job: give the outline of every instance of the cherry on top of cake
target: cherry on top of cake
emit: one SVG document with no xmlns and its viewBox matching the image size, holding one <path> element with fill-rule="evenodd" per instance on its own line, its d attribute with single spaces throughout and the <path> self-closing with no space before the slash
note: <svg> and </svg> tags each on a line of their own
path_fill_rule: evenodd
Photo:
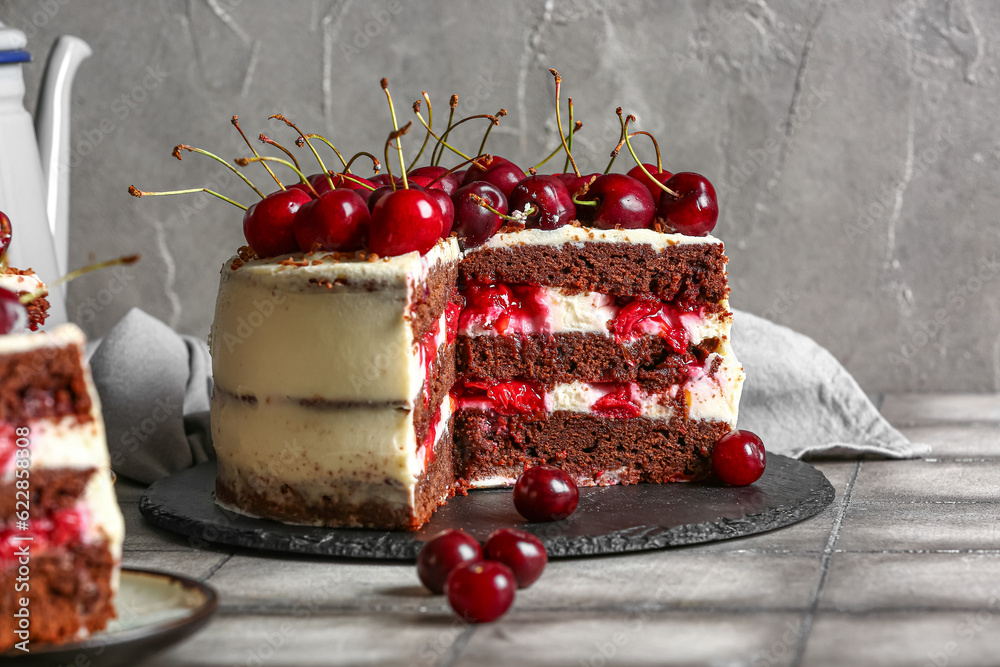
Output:
<svg viewBox="0 0 1000 667">
<path fill-rule="evenodd" d="M 51 289 L 94 270 L 121 264 L 133 264 L 140 258 L 139 254 L 122 257 L 112 260 L 93 264 L 74 271 L 58 279 L 49 287 L 38 277 L 32 269 L 18 269 L 8 265 L 7 254 L 13 234 L 11 221 L 6 214 L 0 211 L 0 335 L 21 333 L 27 330 L 36 331 L 44 323 L 48 313 L 49 303 L 45 298 Z"/>
<path fill-rule="evenodd" d="M 560 74 L 550 69 L 555 83 L 555 114 L 560 142 L 537 164 L 525 170 L 511 161 L 485 152 L 490 132 L 507 114 L 507 109 L 455 119 L 459 96 L 451 95 L 447 122 L 443 130 L 435 131 L 430 96 L 421 93 L 428 112 L 425 120 L 420 99 L 412 104 L 413 113 L 424 130 L 422 145 L 410 165 L 416 164 L 430 146 L 429 164 L 408 170 L 401 139 L 413 129 L 413 121 L 400 125 L 386 79 L 380 80 L 393 125 L 381 150 L 386 173 L 379 173 L 383 163 L 373 154 L 363 150 L 347 159 L 326 136 L 304 132 L 283 114 L 271 115 L 296 133 L 295 145 L 308 150 L 321 171 L 308 177 L 293 151 L 261 133 L 258 141 L 283 155 L 262 155 L 243 131 L 236 115 L 230 120 L 253 154 L 233 160 L 241 168 L 258 162 L 279 189 L 267 195 L 230 162 L 204 149 L 180 143 L 172 155 L 181 160 L 183 151 L 198 153 L 222 163 L 248 185 L 260 198 L 247 206 L 207 187 L 155 192 L 128 187 L 134 197 L 205 192 L 243 209 L 243 231 L 249 248 L 256 258 L 295 259 L 301 254 L 319 251 L 348 253 L 365 252 L 383 258 L 427 252 L 443 239 L 457 237 L 463 249 L 481 246 L 501 231 L 514 232 L 522 229 L 555 230 L 570 224 L 601 230 L 643 230 L 692 236 L 707 236 L 719 218 L 715 188 L 705 177 L 693 172 L 672 172 L 664 169 L 658 143 L 650 132 L 629 128 L 637 119 L 616 108 L 622 134 L 603 173 L 582 174 L 572 153 L 574 136 L 584 125 L 574 118 L 573 99 L 568 99 L 568 130 L 563 126 Z M 486 129 L 475 153 L 456 148 L 455 129 L 472 121 L 486 121 Z M 655 164 L 641 162 L 631 141 L 639 134 L 649 138 L 657 155 Z M 621 149 L 626 147 L 636 165 L 625 174 L 610 171 Z M 565 157 L 561 173 L 542 174 L 537 171 L 560 153 Z M 341 165 L 335 170 L 328 168 L 316 147 L 324 145 L 331 150 Z M 365 179 L 351 170 L 357 160 L 370 161 L 375 175 Z M 291 169 L 299 182 L 285 185 L 271 165 Z M 449 169 L 440 164 L 448 153 L 462 160 Z"/>
</svg>

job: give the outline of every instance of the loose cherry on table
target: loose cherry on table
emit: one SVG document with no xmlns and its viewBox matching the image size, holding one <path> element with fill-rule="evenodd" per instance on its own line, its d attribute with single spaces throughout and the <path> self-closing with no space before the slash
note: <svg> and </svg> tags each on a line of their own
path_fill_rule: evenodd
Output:
<svg viewBox="0 0 1000 667">
<path fill-rule="evenodd" d="M 645 186 L 637 180 L 627 175 L 616 173 L 609 173 L 598 177 L 590 186 L 586 193 L 576 198 L 578 216 L 590 222 L 599 229 L 613 229 L 619 226 L 626 229 L 635 229 L 648 228 L 653 219 L 656 208 L 651 195 Z"/>
<path fill-rule="evenodd" d="M 367 238 L 370 219 L 370 215 L 366 202 L 356 191 L 347 189 L 335 189 L 324 192 L 319 198 L 310 200 L 300 207 L 294 219 L 293 230 L 300 251 L 309 252 L 317 243 L 322 250 L 347 252 L 360 249 Z"/>
<path fill-rule="evenodd" d="M 656 165 L 650 164 L 642 164 L 649 173 L 648 176 L 638 164 L 626 173 L 627 175 L 641 182 L 648 190 L 653 199 L 654 204 L 659 202 L 661 194 L 665 191 L 659 186 L 674 175 L 671 172 L 658 169 Z"/>
<path fill-rule="evenodd" d="M 19 296 L 15 293 L 6 289 L 0 288 L 0 334 L 18 333 L 24 330 L 28 325 L 29 319 L 27 311 L 25 307 L 21 302 Z"/>
<path fill-rule="evenodd" d="M 417 251 L 423 254 L 430 250 L 440 238 L 443 226 L 441 209 L 437 201 L 424 192 L 413 189 L 400 189 L 387 194 L 377 201 L 372 211 L 369 229 L 369 250 L 381 256 L 395 256 Z"/>
<path fill-rule="evenodd" d="M 540 577 L 548 561 L 547 553 L 541 541 L 533 534 L 513 528 L 501 528 L 490 534 L 484 546 L 484 554 L 486 559 L 503 563 L 509 567 L 514 575 L 519 588 L 527 588 Z"/>
<path fill-rule="evenodd" d="M 656 210 L 657 219 L 670 231 L 692 236 L 705 236 L 714 229 L 719 211 L 715 189 L 705 177 L 693 172 L 678 172 L 663 183 L 672 192 L 662 191 Z"/>
<path fill-rule="evenodd" d="M 555 521 L 567 518 L 576 510 L 579 499 L 578 487 L 572 477 L 564 471 L 556 467 L 548 465 L 538 465 L 525 470 L 514 485 L 513 498 L 516 510 L 527 520 L 537 522 Z"/>
<path fill-rule="evenodd" d="M 723 481 L 734 486 L 745 486 L 753 483 L 761 477 L 766 467 L 766 457 L 764 445 L 757 435 L 747 430 L 737 430 L 722 436 L 715 444 L 712 454 L 713 467 L 717 476 Z"/>
<path fill-rule="evenodd" d="M 462 564 L 453 569 L 447 579 L 445 590 L 450 606 L 465 621 L 471 623 L 487 623 L 495 620 L 504 614 L 510 607 L 514 600 L 517 582 L 510 568 L 502 563 L 493 561 L 484 561 Z"/>
<path fill-rule="evenodd" d="M 455 220 L 454 229 L 465 248 L 482 245 L 502 227 L 503 221 L 501 217 L 472 200 L 469 195 L 474 194 L 487 200 L 493 208 L 503 214 L 508 212 L 508 201 L 499 188 L 492 184 L 484 181 L 477 181 L 461 187 L 452 198 L 455 209 Z"/>
<path fill-rule="evenodd" d="M 455 567 L 463 564 L 481 561 L 483 557 L 483 551 L 478 541 L 463 531 L 459 530 L 448 530 L 425 544 L 418 555 L 417 564 L 417 572 L 422 584 L 435 594 L 442 594 L 448 576 Z"/>
<path fill-rule="evenodd" d="M 576 217 L 576 210 L 571 195 L 563 181 L 552 175 L 534 175 L 523 179 L 514 188 L 509 197 L 509 210 L 513 212 L 524 210 L 526 206 L 531 207 L 524 226 L 546 230 L 556 229 L 568 223 Z"/>
<path fill-rule="evenodd" d="M 297 252 L 299 248 L 294 232 L 294 219 L 300 208 L 313 199 L 312 193 L 296 188 L 287 188 L 273 193 L 249 206 L 244 214 L 243 225 L 244 235 L 248 243 L 259 257 L 271 257 L 283 254 Z"/>
</svg>

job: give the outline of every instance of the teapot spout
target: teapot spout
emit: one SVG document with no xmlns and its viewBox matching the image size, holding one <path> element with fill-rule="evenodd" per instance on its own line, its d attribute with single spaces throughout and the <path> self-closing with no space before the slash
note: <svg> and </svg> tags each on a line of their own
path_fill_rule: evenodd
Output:
<svg viewBox="0 0 1000 667">
<path fill-rule="evenodd" d="M 45 186 L 46 208 L 48 220 L 55 244 L 56 258 L 59 270 L 64 275 L 68 270 L 68 241 L 70 177 L 70 106 L 72 85 L 79 65 L 93 53 L 87 42 L 76 37 L 65 35 L 58 38 L 49 55 L 41 85 L 35 119 L 35 130 L 37 136 Z"/>
</svg>

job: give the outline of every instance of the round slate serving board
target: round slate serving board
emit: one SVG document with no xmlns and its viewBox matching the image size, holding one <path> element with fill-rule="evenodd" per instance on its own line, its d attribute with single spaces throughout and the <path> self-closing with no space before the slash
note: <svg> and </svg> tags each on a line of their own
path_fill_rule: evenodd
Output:
<svg viewBox="0 0 1000 667">
<path fill-rule="evenodd" d="M 510 489 L 479 490 L 450 499 L 421 530 L 413 533 L 295 526 L 245 516 L 219 508 L 214 502 L 215 462 L 200 464 L 153 483 L 140 501 L 140 512 L 151 524 L 188 536 L 193 545 L 218 544 L 281 552 L 335 557 L 414 561 L 423 544 L 444 529 L 461 528 L 482 541 L 496 528 L 514 526 L 532 532 L 542 540 L 551 558 L 612 554 L 708 542 L 769 531 L 814 516 L 832 502 L 835 491 L 823 474 L 808 464 L 779 455 L 769 454 L 765 475 L 750 487 L 729 487 L 718 484 L 677 483 L 581 488 L 579 508 L 569 519 L 551 523 L 526 523 L 514 509 Z"/>
</svg>

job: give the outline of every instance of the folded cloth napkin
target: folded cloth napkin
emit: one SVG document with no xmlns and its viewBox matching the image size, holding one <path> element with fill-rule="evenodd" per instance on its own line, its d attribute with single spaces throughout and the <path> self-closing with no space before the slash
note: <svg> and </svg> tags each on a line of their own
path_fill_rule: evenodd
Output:
<svg viewBox="0 0 1000 667">
<path fill-rule="evenodd" d="M 205 341 L 173 332 L 167 325 L 137 309 L 131 310 L 98 345 L 90 360 L 103 408 L 114 471 L 145 484 L 213 457 L 207 413 L 212 386 L 210 357 Z M 733 328 L 733 346 L 747 373 L 741 401 L 739 425 L 760 435 L 768 451 L 795 457 L 817 453 L 854 456 L 872 454 L 895 458 L 908 458 L 928 452 L 928 446 L 912 444 L 883 418 L 853 378 L 831 354 L 808 337 L 751 314 L 737 311 Z"/>
</svg>

